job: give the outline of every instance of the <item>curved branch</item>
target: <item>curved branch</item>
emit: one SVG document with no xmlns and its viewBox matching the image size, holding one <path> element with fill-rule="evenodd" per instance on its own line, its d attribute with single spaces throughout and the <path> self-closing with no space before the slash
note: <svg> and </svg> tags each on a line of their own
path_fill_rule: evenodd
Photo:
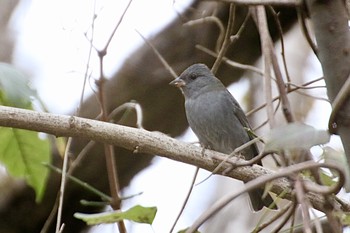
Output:
<svg viewBox="0 0 350 233">
<path fill-rule="evenodd" d="M 244 188 L 236 192 L 229 194 L 218 201 L 212 205 L 212 207 L 202 214 L 186 232 L 187 233 L 191 233 L 195 232 L 202 224 L 219 211 L 235 198 L 244 193 L 251 191 L 261 184 L 267 183 L 279 178 L 285 177 L 294 173 L 307 169 L 317 168 L 324 167 L 338 170 L 340 175 L 338 184 L 333 186 L 334 187 L 329 187 L 329 191 L 338 192 L 344 183 L 345 179 L 344 175 L 343 168 L 337 165 L 333 164 L 323 164 L 317 163 L 313 161 L 307 161 L 287 167 L 277 173 L 259 177 L 245 184 Z"/>
</svg>

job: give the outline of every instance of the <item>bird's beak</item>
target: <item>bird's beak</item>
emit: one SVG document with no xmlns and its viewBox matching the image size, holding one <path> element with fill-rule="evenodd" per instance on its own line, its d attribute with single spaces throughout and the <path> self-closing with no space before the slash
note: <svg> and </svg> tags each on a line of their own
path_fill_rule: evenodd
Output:
<svg viewBox="0 0 350 233">
<path fill-rule="evenodd" d="M 169 85 L 171 85 L 179 88 L 184 86 L 186 85 L 185 81 L 181 79 L 179 77 L 169 83 Z"/>
</svg>

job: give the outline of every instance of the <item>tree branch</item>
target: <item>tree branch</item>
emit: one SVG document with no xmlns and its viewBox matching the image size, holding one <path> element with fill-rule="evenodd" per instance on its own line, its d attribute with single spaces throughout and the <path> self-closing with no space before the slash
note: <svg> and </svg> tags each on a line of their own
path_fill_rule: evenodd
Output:
<svg viewBox="0 0 350 233">
<path fill-rule="evenodd" d="M 221 156 L 223 160 L 228 156 L 211 150 L 205 150 L 203 155 L 203 149 L 194 145 L 179 141 L 164 134 L 159 132 L 152 132 L 142 129 L 133 128 L 110 123 L 93 120 L 72 116 L 61 115 L 37 112 L 29 110 L 0 106 L 0 126 L 12 127 L 30 130 L 61 136 L 78 137 L 119 146 L 138 153 L 156 154 L 173 160 L 197 166 L 209 171 L 213 171 L 217 166 L 219 161 L 211 159 L 215 156 L 217 158 Z M 274 174 L 274 172 L 260 166 L 256 165 L 249 167 L 240 167 L 233 170 L 231 164 L 225 162 L 218 170 L 218 175 L 226 171 L 225 176 L 247 182 L 262 176 Z M 280 178 L 273 181 L 270 191 L 280 195 L 282 192 L 286 194 L 282 197 L 291 200 L 292 196 L 290 182 L 285 178 Z M 314 208 L 322 211 L 325 201 L 321 195 L 313 193 L 308 193 L 307 196 Z M 341 203 L 337 202 L 342 209 L 346 211 L 350 211 L 350 203 L 345 202 Z M 244 159 L 236 158 L 238 163 L 246 162 Z"/>
<path fill-rule="evenodd" d="M 276 6 L 280 5 L 287 6 L 296 6 L 301 5 L 302 0 L 211 0 L 214 1 L 222 2 L 233 3 L 239 5 L 239 4 L 252 6 L 257 5 L 272 5 Z"/>
<path fill-rule="evenodd" d="M 338 133 L 341 138 L 348 161 L 348 166 L 350 162 L 350 118 L 349 114 L 350 110 L 350 101 L 347 92 L 340 92 L 350 74 L 350 34 L 348 24 L 348 17 L 344 1 L 340 0 L 325 1 L 313 0 L 307 0 L 307 4 L 311 20 L 313 24 L 318 48 L 318 56 L 321 63 L 327 88 L 327 92 L 332 103 L 343 94 L 347 95 L 340 98 L 344 99 L 341 106 L 333 108 L 332 118 L 336 121 L 333 122 L 336 126 L 329 131 Z"/>
</svg>

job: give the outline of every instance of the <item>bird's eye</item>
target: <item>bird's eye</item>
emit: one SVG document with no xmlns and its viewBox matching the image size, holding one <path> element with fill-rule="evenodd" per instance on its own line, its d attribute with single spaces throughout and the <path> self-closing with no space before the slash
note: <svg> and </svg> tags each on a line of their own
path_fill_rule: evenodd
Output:
<svg viewBox="0 0 350 233">
<path fill-rule="evenodd" d="M 198 76 L 195 74 L 191 74 L 190 77 L 190 79 L 195 80 Z"/>
</svg>

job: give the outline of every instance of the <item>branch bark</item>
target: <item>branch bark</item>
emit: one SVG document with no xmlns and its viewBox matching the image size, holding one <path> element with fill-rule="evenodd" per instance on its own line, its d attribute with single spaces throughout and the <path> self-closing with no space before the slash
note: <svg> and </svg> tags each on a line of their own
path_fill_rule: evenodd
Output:
<svg viewBox="0 0 350 233">
<path fill-rule="evenodd" d="M 88 119 L 72 116 L 43 113 L 22 109 L 0 106 L 0 126 L 12 127 L 52 134 L 56 136 L 77 137 L 83 138 L 122 147 L 137 153 L 157 154 L 164 157 L 177 161 L 197 166 L 209 171 L 216 169 L 218 174 L 230 171 L 224 174 L 226 176 L 246 182 L 255 179 L 259 177 L 273 174 L 274 172 L 260 166 L 256 165 L 249 167 L 240 167 L 233 170 L 228 162 L 217 168 L 219 162 L 211 158 L 221 156 L 223 161 L 227 155 L 205 149 L 203 157 L 203 151 L 200 147 L 176 140 L 159 132 L 152 132 L 142 129 L 133 128 L 125 126 Z M 281 178 L 272 182 L 272 186 L 271 191 L 278 195 L 284 193 L 283 198 L 291 200 L 293 194 L 291 192 L 291 185 L 288 179 Z M 324 204 L 324 199 L 321 195 L 314 193 L 308 193 L 307 196 L 315 209 L 322 211 Z M 346 211 L 350 211 L 350 203 L 341 206 Z M 237 163 L 246 162 L 242 159 L 237 158 Z"/>
<path fill-rule="evenodd" d="M 325 1 L 315 0 L 308 0 L 307 5 L 314 28 L 319 53 L 319 57 L 322 67 L 327 88 L 327 92 L 330 100 L 333 103 L 347 79 L 350 73 L 350 34 L 348 24 L 348 17 L 344 1 L 340 0 Z M 346 98 L 341 107 L 337 107 L 339 111 L 331 115 L 336 115 L 335 122 L 330 122 L 336 125 L 336 129 L 330 128 L 330 131 L 338 133 L 341 138 L 343 145 L 349 164 L 350 158 L 350 101 L 347 95 Z"/>
<path fill-rule="evenodd" d="M 278 6 L 276 5 L 289 6 L 297 6 L 301 5 L 302 0 L 211 0 L 214 1 L 222 2 L 233 3 L 239 5 L 239 4 L 252 6 L 255 5 L 273 5 Z"/>
</svg>

